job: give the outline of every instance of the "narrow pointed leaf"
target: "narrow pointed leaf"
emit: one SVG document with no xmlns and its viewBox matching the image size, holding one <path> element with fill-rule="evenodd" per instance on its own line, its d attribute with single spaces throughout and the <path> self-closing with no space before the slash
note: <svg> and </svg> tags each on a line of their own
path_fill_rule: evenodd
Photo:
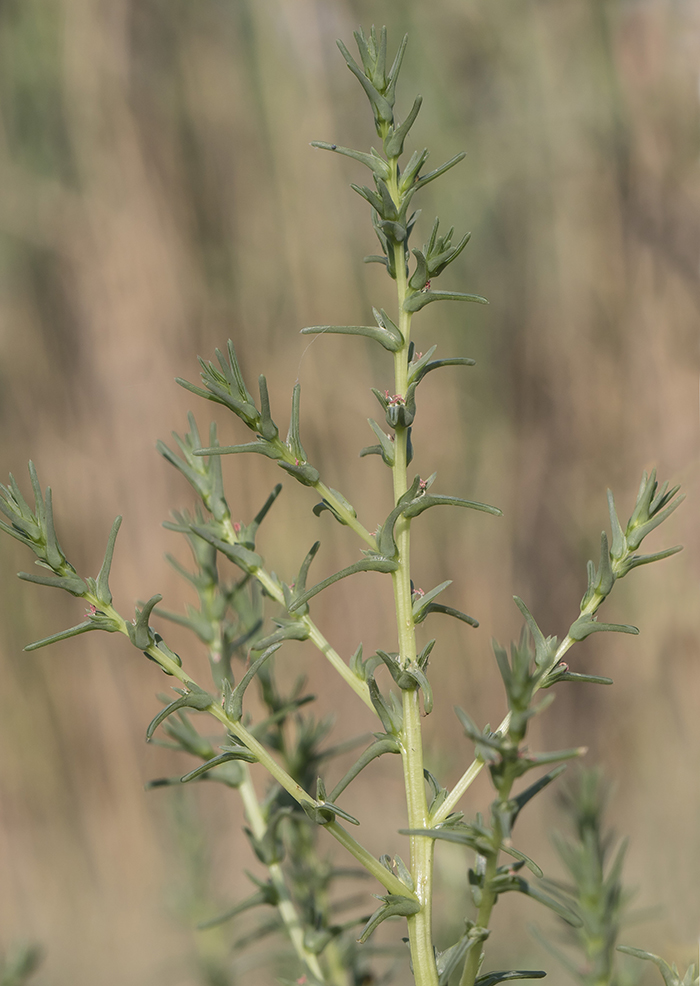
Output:
<svg viewBox="0 0 700 986">
<path fill-rule="evenodd" d="M 502 851 L 525 864 L 536 877 L 541 878 L 543 877 L 543 872 L 539 866 L 528 856 L 524 853 L 514 848 L 513 846 L 504 844 L 502 847 Z"/>
<path fill-rule="evenodd" d="M 271 416 L 269 396 L 265 375 L 259 375 L 259 389 L 261 401 L 261 409 L 260 432 L 262 438 L 268 441 L 272 441 L 278 437 L 279 431 Z"/>
<path fill-rule="evenodd" d="M 309 568 L 320 547 L 320 541 L 316 541 L 308 553 L 303 562 L 295 582 L 295 591 L 302 594 L 306 588 L 306 582 Z"/>
<path fill-rule="evenodd" d="M 364 336 L 380 343 L 388 352 L 397 352 L 401 347 L 402 341 L 395 338 L 390 332 L 377 326 L 342 326 L 323 325 L 307 327 L 301 330 L 301 334 L 343 334 Z"/>
<path fill-rule="evenodd" d="M 336 816 L 339 816 L 353 825 L 359 825 L 360 823 L 356 818 L 337 806 L 329 802 L 316 803 L 309 801 L 302 801 L 301 806 L 308 817 L 315 823 L 322 826 L 335 822 Z"/>
<path fill-rule="evenodd" d="M 216 446 L 195 450 L 193 455 L 200 456 L 211 456 L 244 453 L 252 452 L 264 455 L 269 458 L 276 460 L 282 459 L 283 451 L 275 444 L 262 440 L 258 440 L 252 442 L 229 446 Z"/>
<path fill-rule="evenodd" d="M 304 486 L 313 487 L 320 481 L 320 472 L 307 462 L 301 462 L 293 464 L 286 461 L 278 460 L 278 466 L 291 475 Z"/>
<path fill-rule="evenodd" d="M 569 636 L 574 640 L 579 641 L 583 640 L 592 633 L 602 631 L 621 632 L 635 635 L 639 634 L 639 629 L 631 625 L 622 625 L 603 623 L 599 623 L 591 615 L 581 615 L 572 625 L 569 630 Z"/>
<path fill-rule="evenodd" d="M 143 606 L 141 610 L 137 610 L 134 623 L 127 623 L 127 630 L 132 643 L 140 650 L 144 651 L 155 642 L 154 634 L 148 624 L 149 619 L 153 609 L 163 598 L 161 594 L 156 594 L 149 599 Z"/>
<path fill-rule="evenodd" d="M 387 158 L 395 158 L 400 156 L 403 152 L 404 141 L 415 121 L 422 104 L 423 98 L 419 94 L 416 98 L 412 107 L 405 121 L 391 132 L 384 141 L 384 150 Z"/>
<path fill-rule="evenodd" d="M 1 521 L 0 522 L 0 530 L 2 530 L 29 548 L 34 549 L 34 542 L 27 536 L 14 526 L 10 526 Z"/>
<path fill-rule="evenodd" d="M 244 693 L 248 686 L 264 663 L 280 648 L 281 642 L 271 644 L 257 660 L 252 663 L 239 683 L 229 693 L 225 692 L 225 707 L 226 713 L 234 720 L 239 722 L 242 717 L 242 704 Z"/>
<path fill-rule="evenodd" d="M 479 621 L 465 613 L 455 608 L 438 603 L 431 603 L 422 610 L 420 617 L 416 622 L 423 622 L 428 615 L 435 613 L 451 616 L 465 623 L 474 628 L 479 628 Z"/>
<path fill-rule="evenodd" d="M 112 601 L 112 595 L 109 586 L 109 578 L 116 539 L 123 518 L 119 515 L 114 522 L 109 537 L 105 557 L 96 581 L 96 594 L 102 603 L 109 605 Z"/>
<path fill-rule="evenodd" d="M 265 502 L 254 518 L 252 523 L 249 528 L 253 526 L 256 530 L 262 522 L 282 490 L 282 483 L 277 483 Z"/>
<path fill-rule="evenodd" d="M 364 768 L 375 759 L 387 753 L 397 754 L 401 752 L 399 742 L 392 736 L 386 735 L 372 743 L 332 790 L 329 797 L 330 802 L 335 802 L 338 797 Z"/>
<path fill-rule="evenodd" d="M 44 528 L 46 523 L 46 513 L 44 499 L 39 481 L 37 472 L 33 462 L 30 459 L 28 466 L 35 502 L 35 508 L 34 512 L 39 523 L 40 527 Z"/>
<path fill-rule="evenodd" d="M 301 462 L 306 463 L 307 459 L 306 453 L 301 443 L 300 434 L 299 416 L 300 406 L 300 385 L 298 382 L 294 385 L 292 397 L 292 408 L 289 428 L 286 443 L 293 455 Z"/>
<path fill-rule="evenodd" d="M 502 516 L 502 511 L 496 507 L 476 501 L 467 500 L 462 498 L 449 496 L 425 494 L 408 505 L 403 512 L 405 517 L 412 518 L 418 516 L 425 510 L 431 507 L 440 505 L 457 506 L 473 509 L 486 512 L 496 516 Z"/>
<path fill-rule="evenodd" d="M 507 981 L 517 980 L 540 979 L 546 977 L 546 972 L 542 971 L 518 970 L 498 972 L 492 972 L 476 978 L 474 986 L 496 986 L 496 984 Z"/>
<path fill-rule="evenodd" d="M 358 194 L 367 201 L 378 214 L 384 218 L 385 218 L 384 207 L 381 197 L 375 192 L 366 186 L 359 186 L 351 182 L 351 188 Z"/>
<path fill-rule="evenodd" d="M 395 448 L 393 443 L 389 437 L 374 420 L 370 418 L 368 422 L 370 426 L 379 440 L 382 457 L 388 464 L 393 465 L 395 453 Z"/>
<path fill-rule="evenodd" d="M 255 651 L 261 651 L 272 645 L 288 640 L 304 641 L 309 638 L 310 632 L 309 628 L 305 623 L 297 622 L 285 624 L 270 634 L 256 641 L 251 649 Z"/>
<path fill-rule="evenodd" d="M 396 85 L 400 71 L 408 41 L 407 33 L 403 38 L 400 45 L 391 68 L 388 75 L 388 85 L 385 91 L 385 97 L 393 107 Z"/>
<path fill-rule="evenodd" d="M 416 259 L 416 268 L 409 280 L 409 287 L 415 290 L 421 290 L 425 285 L 428 279 L 428 273 L 426 259 L 422 251 L 413 248 L 412 252 Z"/>
<path fill-rule="evenodd" d="M 54 523 L 52 501 L 52 491 L 48 486 L 46 491 L 45 512 L 46 560 L 50 567 L 55 571 L 59 569 L 65 561 L 65 557 L 58 544 Z"/>
<path fill-rule="evenodd" d="M 402 727 L 402 713 L 400 708 L 397 709 L 393 703 L 389 701 L 382 695 L 376 682 L 372 674 L 368 674 L 366 678 L 369 690 L 370 698 L 380 720 L 387 734 L 398 735 Z"/>
<path fill-rule="evenodd" d="M 408 296 L 402 306 L 404 311 L 410 313 L 414 313 L 419 311 L 430 303 L 440 301 L 460 301 L 473 302 L 481 304 L 489 304 L 486 299 L 477 295 L 458 292 L 426 290 L 418 292 Z"/>
<path fill-rule="evenodd" d="M 428 362 L 423 366 L 419 373 L 413 372 L 409 378 L 409 381 L 419 383 L 430 371 L 447 366 L 472 366 L 476 365 L 476 360 L 468 357 L 452 357 Z"/>
<path fill-rule="evenodd" d="M 150 722 L 146 732 L 146 741 L 150 742 L 157 727 L 170 715 L 180 709 L 187 708 L 202 711 L 212 705 L 214 701 L 213 696 L 191 682 L 191 689 L 163 708 Z"/>
<path fill-rule="evenodd" d="M 385 897 L 381 898 L 384 902 L 369 919 L 358 939 L 358 943 L 364 943 L 382 922 L 388 918 L 395 916 L 402 916 L 407 917 L 417 913 L 422 907 L 418 900 L 388 893 Z"/>
<path fill-rule="evenodd" d="M 439 177 L 467 157 L 465 152 L 460 152 L 441 166 L 421 177 L 415 182 L 414 187 L 418 189 L 423 187 L 427 184 Z"/>
<path fill-rule="evenodd" d="M 60 632 L 28 645 L 24 647 L 24 651 L 33 651 L 53 643 L 94 630 L 99 629 L 93 622 L 88 620 L 67 630 Z"/>
<path fill-rule="evenodd" d="M 361 572 L 372 572 L 389 573 L 395 571 L 398 567 L 398 563 L 388 559 L 367 557 L 347 567 L 324 580 L 305 592 L 295 600 L 290 608 L 291 613 L 297 611 L 312 597 L 334 583 L 351 575 Z"/>
<path fill-rule="evenodd" d="M 582 683 L 593 683 L 605 685 L 613 685 L 613 679 L 605 676 L 590 675 L 567 671 L 554 677 L 554 671 L 546 677 L 542 687 L 549 687 L 550 684 L 561 681 L 563 682 L 570 681 Z M 554 678 L 554 681 L 549 679 Z"/>
<path fill-rule="evenodd" d="M 194 769 L 180 778 L 181 783 L 185 783 L 198 778 L 210 770 L 231 761 L 243 761 L 249 763 L 253 763 L 257 762 L 257 757 L 243 746 L 236 750 L 230 749 Z"/>
<path fill-rule="evenodd" d="M 368 153 L 330 143 L 323 141 L 312 141 L 311 146 L 315 148 L 328 150 L 356 160 L 368 167 L 377 176 L 385 179 L 389 177 L 389 170 L 385 161 L 379 157 Z"/>
<path fill-rule="evenodd" d="M 522 808 L 538 793 L 561 775 L 566 769 L 566 765 L 562 764 L 557 767 L 528 787 L 528 788 L 512 799 L 515 803 L 516 807 L 516 811 L 512 820 L 514 822 Z"/>
<path fill-rule="evenodd" d="M 625 574 L 634 568 L 667 558 L 683 550 L 683 545 L 678 545 L 652 554 L 644 555 L 634 555 L 624 561 L 624 570 L 621 574 Z"/>
<path fill-rule="evenodd" d="M 414 620 L 421 623 L 421 615 L 428 605 L 447 587 L 452 584 L 452 580 L 445 580 L 437 586 L 432 589 L 415 600 L 412 607 Z"/>
<path fill-rule="evenodd" d="M 520 597 L 514 596 L 514 601 L 521 612 L 525 620 L 533 640 L 535 647 L 535 659 L 537 666 L 541 666 L 548 663 L 551 655 L 551 644 L 555 641 L 548 641 L 545 637 L 525 603 Z"/>
<path fill-rule="evenodd" d="M 682 980 L 675 966 L 671 966 L 662 958 L 652 953 L 628 946 L 619 945 L 616 950 L 640 959 L 653 962 L 660 971 L 666 986 L 698 986 L 700 979 L 698 975 L 698 966 L 691 964 Z"/>
<path fill-rule="evenodd" d="M 393 115 L 391 103 L 386 98 L 380 94 L 371 82 L 364 74 L 342 41 L 338 40 L 337 44 L 349 68 L 361 84 L 369 100 L 376 118 L 386 123 L 392 123 Z"/>
<path fill-rule="evenodd" d="M 568 908 L 521 877 L 512 877 L 512 885 L 507 889 L 516 891 L 532 898 L 547 907 L 569 924 L 575 927 L 581 927 L 583 923 L 580 917 Z"/>
<path fill-rule="evenodd" d="M 60 588 L 68 592 L 77 597 L 81 597 L 88 591 L 88 587 L 84 581 L 77 575 L 58 576 L 54 577 L 37 575 L 30 573 L 19 572 L 18 577 L 22 580 L 45 586 Z"/>
<path fill-rule="evenodd" d="M 206 527 L 195 526 L 193 531 L 216 548 L 245 572 L 254 575 L 256 571 L 262 567 L 263 561 L 261 556 L 239 544 L 232 544 L 222 541 Z"/>
<path fill-rule="evenodd" d="M 651 517 L 648 521 L 631 529 L 629 524 L 626 537 L 628 546 L 631 550 L 635 550 L 649 533 L 666 520 L 685 499 L 685 494 L 680 496 L 665 509 Z"/>
</svg>

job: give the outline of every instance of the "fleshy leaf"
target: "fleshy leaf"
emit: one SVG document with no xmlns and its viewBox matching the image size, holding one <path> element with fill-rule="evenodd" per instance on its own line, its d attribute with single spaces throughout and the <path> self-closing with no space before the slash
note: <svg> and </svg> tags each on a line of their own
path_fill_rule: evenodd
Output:
<svg viewBox="0 0 700 986">
<path fill-rule="evenodd" d="M 366 766 L 375 759 L 387 753 L 397 754 L 401 752 L 399 743 L 393 736 L 383 735 L 368 747 L 357 761 L 346 773 L 334 788 L 328 798 L 333 803 L 337 798 Z"/>
<path fill-rule="evenodd" d="M 68 592 L 77 597 L 81 597 L 88 591 L 88 587 L 84 581 L 76 574 L 71 574 L 53 577 L 37 575 L 30 573 L 19 572 L 18 577 L 22 580 L 45 586 L 60 588 Z"/>
<path fill-rule="evenodd" d="M 423 187 L 430 182 L 441 176 L 457 164 L 461 162 L 466 156 L 466 152 L 459 152 L 459 153 L 437 168 L 423 176 L 420 176 L 413 186 L 416 190 Z"/>
<path fill-rule="evenodd" d="M 402 916 L 407 917 L 417 913 L 422 907 L 418 900 L 393 894 L 388 894 L 378 899 L 383 901 L 383 905 L 372 914 L 358 939 L 358 943 L 364 943 L 367 939 L 382 922 L 388 918 L 395 916 Z"/>
<path fill-rule="evenodd" d="M 161 594 L 156 594 L 149 599 L 143 606 L 141 610 L 137 610 L 134 622 L 126 624 L 129 636 L 133 645 L 143 651 L 156 642 L 154 633 L 148 624 L 149 619 L 153 609 L 163 598 Z"/>
<path fill-rule="evenodd" d="M 330 143 L 323 141 L 312 141 L 311 146 L 315 148 L 328 150 L 348 157 L 358 161 L 366 166 L 378 177 L 385 179 L 389 177 L 389 169 L 387 163 L 379 156 Z"/>
<path fill-rule="evenodd" d="M 662 958 L 650 952 L 624 945 L 619 945 L 616 950 L 640 959 L 653 962 L 659 969 L 664 980 L 665 986 L 698 986 L 700 979 L 698 975 L 698 966 L 691 964 L 682 980 L 676 966 L 672 966 Z"/>
<path fill-rule="evenodd" d="M 307 801 L 302 801 L 301 806 L 308 817 L 317 824 L 323 826 L 335 821 L 336 816 L 340 817 L 351 824 L 359 826 L 360 822 L 353 816 L 329 801 L 324 801 L 319 804 Z"/>
<path fill-rule="evenodd" d="M 305 592 L 295 599 L 290 607 L 290 612 L 294 612 L 300 609 L 311 598 L 332 584 L 351 575 L 361 572 L 372 572 L 389 573 L 394 571 L 399 567 L 397 562 L 384 558 L 366 557 L 329 577 Z"/>
<path fill-rule="evenodd" d="M 221 754 L 202 764 L 180 778 L 181 783 L 185 783 L 198 778 L 210 770 L 216 767 L 232 761 L 243 761 L 249 763 L 256 763 L 258 758 L 243 746 L 235 748 L 228 748 Z"/>
<path fill-rule="evenodd" d="M 99 629 L 92 621 L 88 620 L 67 630 L 60 632 L 28 645 L 24 647 L 24 651 L 33 651 L 53 643 L 94 630 Z"/>
<path fill-rule="evenodd" d="M 147 728 L 145 741 L 150 742 L 157 727 L 172 713 L 183 708 L 189 708 L 202 711 L 214 703 L 214 697 L 190 681 L 188 691 L 181 693 L 180 697 L 163 708 L 152 720 Z"/>
<path fill-rule="evenodd" d="M 264 663 L 280 648 L 282 642 L 277 642 L 268 647 L 263 654 L 252 663 L 239 683 L 232 690 L 228 682 L 224 682 L 224 707 L 227 714 L 232 719 L 239 722 L 242 717 L 242 702 L 245 691 L 250 683 Z"/>
<path fill-rule="evenodd" d="M 518 970 L 501 972 L 492 972 L 477 978 L 475 982 L 475 986 L 496 986 L 496 984 L 507 981 L 517 980 L 540 979 L 546 977 L 546 972 L 542 971 Z"/>
<path fill-rule="evenodd" d="M 275 631 L 261 639 L 256 640 L 251 650 L 256 651 L 261 651 L 272 645 L 288 640 L 304 641 L 309 638 L 310 631 L 309 627 L 304 623 L 300 622 L 286 622 Z"/>
<path fill-rule="evenodd" d="M 489 304 L 486 299 L 478 295 L 459 292 L 426 290 L 415 293 L 408 296 L 403 303 L 403 311 L 410 313 L 414 313 L 419 311 L 427 305 L 433 302 L 442 301 L 460 301 L 473 302 L 481 304 Z"/>
<path fill-rule="evenodd" d="M 425 621 L 426 617 L 432 613 L 437 613 L 451 616 L 475 628 L 479 628 L 479 621 L 467 614 L 453 607 L 437 603 L 430 603 L 421 609 L 420 617 L 413 620 L 418 623 Z"/>
<path fill-rule="evenodd" d="M 108 605 L 112 603 L 112 595 L 109 586 L 109 578 L 116 539 L 123 518 L 119 515 L 114 522 L 109 537 L 105 557 L 96 581 L 96 595 L 103 604 Z"/>
<path fill-rule="evenodd" d="M 321 325 L 307 327 L 301 330 L 301 334 L 343 334 L 367 337 L 379 343 L 389 352 L 397 352 L 403 343 L 402 339 L 397 339 L 395 335 L 386 329 L 378 326 L 343 326 Z"/>
<path fill-rule="evenodd" d="M 425 494 L 412 502 L 403 511 L 405 517 L 412 518 L 418 516 L 425 510 L 431 507 L 440 505 L 457 506 L 464 507 L 486 512 L 496 516 L 502 516 L 502 511 L 499 509 L 490 505 L 479 502 L 451 496 Z"/>
<path fill-rule="evenodd" d="M 418 95 L 415 100 L 411 110 L 403 123 L 397 127 L 394 128 L 384 141 L 384 150 L 387 158 L 395 158 L 400 156 L 403 152 L 404 141 L 415 121 L 422 104 L 422 96 Z"/>
<path fill-rule="evenodd" d="M 639 629 L 631 625 L 620 625 L 616 624 L 600 623 L 591 615 L 587 614 L 580 616 L 571 626 L 569 630 L 569 636 L 574 640 L 579 641 L 583 640 L 592 633 L 602 631 L 621 632 L 635 635 L 639 634 Z"/>
</svg>

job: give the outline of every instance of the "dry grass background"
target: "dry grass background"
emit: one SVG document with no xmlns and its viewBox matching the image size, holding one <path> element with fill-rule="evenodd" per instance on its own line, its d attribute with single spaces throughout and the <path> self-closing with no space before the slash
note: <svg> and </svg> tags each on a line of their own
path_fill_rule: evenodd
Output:
<svg viewBox="0 0 700 986">
<path fill-rule="evenodd" d="M 438 341 L 441 355 L 474 355 L 479 366 L 423 383 L 415 435 L 417 471 L 439 470 L 440 489 L 497 503 L 505 518 L 430 516 L 416 528 L 415 571 L 424 586 L 452 577 L 451 602 L 480 617 L 480 631 L 443 625 L 433 673 L 438 708 L 460 703 L 483 723 L 504 711 L 488 638 L 506 641 L 520 629 L 511 594 L 523 596 L 547 632 L 563 633 L 575 612 L 606 515 L 605 488 L 614 487 L 621 513 L 631 505 L 643 467 L 683 483 L 690 497 L 655 544 L 684 543 L 686 552 L 618 586 L 605 618 L 640 625 L 640 638 L 595 636 L 575 650 L 574 665 L 614 676 L 614 689 L 562 687 L 540 730 L 539 743 L 587 746 L 618 786 L 610 818 L 632 838 L 627 874 L 641 904 L 660 903 L 658 918 L 630 930 L 626 940 L 690 962 L 700 923 L 700 663 L 698 659 L 698 319 L 700 304 L 700 11 L 691 0 L 404 0 L 2 0 L 0 18 L 0 460 L 22 481 L 29 455 L 53 489 L 62 541 L 79 571 L 96 572 L 113 516 L 124 513 L 112 584 L 121 611 L 159 590 L 176 609 L 186 594 L 162 560 L 177 544 L 159 523 L 191 496 L 153 449 L 193 409 L 205 428 L 212 410 L 173 385 L 175 375 L 196 378 L 196 359 L 233 337 L 248 376 L 266 371 L 278 419 L 284 420 L 294 380 L 302 381 L 304 444 L 330 484 L 347 492 L 370 527 L 389 512 L 380 460 L 355 455 L 371 438 L 364 419 L 375 412 L 369 386 L 387 386 L 387 361 L 350 339 L 300 339 L 302 325 L 366 319 L 369 305 L 391 305 L 391 286 L 360 258 L 375 249 L 367 214 L 348 187 L 357 169 L 308 147 L 313 138 L 364 147 L 374 137 L 356 85 L 333 46 L 360 24 L 387 23 L 394 41 L 410 32 L 400 112 L 416 90 L 426 99 L 413 139 L 430 147 L 436 164 L 464 147 L 468 159 L 422 202 L 426 227 L 435 211 L 474 239 L 447 277 L 449 285 L 487 295 L 489 309 L 428 311 L 417 320 L 419 337 Z M 22 645 L 80 618 L 74 603 L 13 578 L 29 562 L 20 545 L 0 540 L 0 951 L 21 937 L 40 941 L 47 953 L 38 984 L 201 984 L 204 951 L 225 962 L 229 939 L 190 931 L 206 899 L 227 903 L 247 894 L 240 867 L 251 865 L 235 797 L 203 786 L 175 809 L 168 793 L 142 791 L 147 778 L 178 768 L 142 738 L 164 680 L 123 641 L 92 635 L 26 656 Z M 306 491 L 288 483 L 259 541 L 270 565 L 287 578 L 321 530 L 318 575 L 355 557 L 346 532 L 312 516 Z M 321 598 L 313 612 L 343 653 L 392 644 L 386 587 L 369 577 Z M 388 850 L 384 826 L 401 826 L 401 790 L 392 764 L 379 765 L 356 790 L 366 841 L 377 853 Z M 287 644 L 284 672 L 308 674 L 325 710 L 336 708 L 338 737 L 369 727 L 313 652 Z M 241 518 L 250 518 L 279 477 L 271 462 L 226 461 L 230 498 Z M 427 748 L 445 780 L 454 780 L 471 751 L 450 714 L 426 720 Z M 551 798 L 534 811 L 521 836 L 539 860 L 552 861 L 546 832 L 560 821 Z M 547 961 L 527 939 L 508 931 L 503 960 Z M 518 900 L 501 906 L 503 926 L 542 918 Z M 443 881 L 463 895 L 465 866 L 443 854 Z M 241 439 L 238 423 L 216 414 L 224 442 Z M 195 647 L 169 632 L 195 668 L 204 660 Z M 482 786 L 469 810 L 488 803 Z M 253 969 L 240 982 L 263 982 Z"/>
</svg>

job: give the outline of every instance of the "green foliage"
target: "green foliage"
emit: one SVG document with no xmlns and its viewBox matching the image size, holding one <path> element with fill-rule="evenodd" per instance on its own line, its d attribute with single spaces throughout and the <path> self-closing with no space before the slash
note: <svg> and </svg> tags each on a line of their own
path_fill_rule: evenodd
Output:
<svg viewBox="0 0 700 986">
<path fill-rule="evenodd" d="M 691 964 L 682 978 L 675 965 L 670 965 L 663 958 L 648 952 L 628 946 L 618 946 L 618 950 L 625 953 L 644 960 L 649 961 L 656 965 L 661 973 L 665 986 L 697 986 L 700 981 L 698 973 L 698 965 Z"/>
<path fill-rule="evenodd" d="M 435 476 L 409 478 L 414 423 L 420 419 L 416 390 L 427 374 L 444 367 L 474 365 L 468 356 L 433 359 L 436 347 L 418 355 L 411 340 L 412 317 L 438 301 L 486 302 L 482 296 L 431 286 L 465 250 L 471 235 L 441 234 L 438 218 L 421 249 L 409 245 L 419 215 L 412 205 L 417 192 L 460 162 L 462 153 L 426 174 L 427 150 L 415 151 L 404 165 L 400 159 L 423 100 L 418 95 L 403 122 L 394 117 L 396 87 L 406 47 L 405 37 L 389 66 L 386 30 L 367 35 L 356 33 L 359 63 L 339 41 L 342 57 L 366 94 L 383 151 L 359 151 L 317 140 L 313 146 L 343 155 L 371 170 L 373 186 L 351 186 L 368 205 L 382 254 L 365 259 L 380 262 L 397 286 L 396 318 L 373 308 L 375 326 L 309 326 L 302 333 L 359 336 L 373 341 L 394 360 L 392 387 L 374 391 L 384 419 L 369 424 L 378 442 L 359 455 L 379 454 L 392 474 L 393 508 L 373 534 L 363 525 L 348 497 L 324 483 L 320 468 L 310 462 L 301 440 L 299 384 L 293 387 L 288 435 L 281 439 L 264 374 L 258 377 L 258 400 L 248 389 L 232 342 L 211 361 L 200 360 L 201 386 L 178 379 L 184 389 L 233 413 L 254 438 L 249 442 L 221 447 L 214 423 L 205 448 L 192 413 L 186 435 L 173 434 L 179 454 L 159 441 L 158 452 L 186 478 L 198 500 L 193 511 L 179 511 L 165 527 L 184 536 L 194 557 L 194 572 L 169 561 L 194 588 L 198 599 L 183 615 L 159 608 L 163 596 L 154 593 L 128 621 L 114 608 L 109 578 L 121 518 L 114 522 L 98 577 L 81 577 L 61 549 L 55 529 L 50 488 L 44 494 L 30 462 L 34 507 L 29 506 L 13 477 L 0 491 L 1 529 L 33 551 L 46 575 L 19 575 L 26 580 L 63 589 L 87 604 L 85 621 L 27 647 L 32 649 L 94 630 L 118 632 L 180 684 L 153 717 L 145 737 L 195 759 L 181 775 L 153 780 L 151 788 L 213 780 L 239 792 L 247 815 L 246 835 L 266 876 L 250 875 L 253 891 L 216 909 L 199 925 L 203 933 L 258 908 L 267 915 L 246 941 L 284 930 L 290 948 L 284 971 L 311 985 L 353 986 L 372 981 L 370 936 L 388 919 L 399 918 L 406 930 L 413 976 L 419 986 L 492 986 L 509 980 L 542 978 L 542 971 L 482 971 L 493 908 L 504 893 L 517 892 L 550 909 L 567 924 L 596 967 L 584 983 L 613 986 L 611 956 L 624 901 L 620 886 L 623 849 L 606 872 L 597 787 L 584 786 L 572 806 L 579 823 L 579 843 L 557 843 L 574 882 L 569 888 L 544 880 L 541 867 L 512 839 L 515 823 L 530 801 L 559 777 L 568 761 L 584 754 L 584 747 L 533 753 L 526 742 L 530 723 L 554 698 L 537 694 L 563 682 L 610 683 L 610 679 L 571 671 L 564 658 L 575 643 L 598 631 L 639 632 L 632 626 L 598 622 L 597 613 L 618 580 L 637 567 L 672 555 L 679 547 L 646 555 L 636 554 L 644 538 L 674 511 L 683 498 L 645 473 L 634 509 L 623 531 L 609 493 L 612 536 L 602 534 L 599 564 L 588 564 L 588 583 L 575 620 L 562 640 L 544 634 L 524 602 L 515 597 L 526 626 L 509 651 L 494 643 L 495 660 L 504 685 L 506 716 L 497 728 L 480 727 L 467 711 L 456 712 L 475 757 L 451 790 L 423 765 L 422 721 L 435 707 L 428 669 L 435 639 L 418 651 L 415 630 L 430 614 L 444 614 L 475 628 L 479 621 L 439 599 L 452 583 L 446 579 L 427 592 L 414 588 L 409 562 L 412 525 L 427 509 L 438 506 L 467 508 L 498 517 L 500 509 L 459 495 L 431 493 Z M 304 557 L 289 583 L 269 569 L 257 533 L 282 488 L 278 484 L 256 516 L 247 524 L 233 522 L 224 487 L 220 456 L 259 453 L 321 498 L 312 509 L 317 516 L 326 510 L 362 541 L 361 557 L 309 587 L 310 568 L 321 548 L 317 540 Z M 304 709 L 312 700 L 301 680 L 283 694 L 274 669 L 278 650 L 310 641 L 376 718 L 381 729 L 356 741 L 365 750 L 333 785 L 323 777 L 347 748 L 326 745 L 331 722 L 316 719 Z M 361 572 L 390 577 L 396 606 L 397 643 L 363 660 L 361 644 L 346 662 L 313 622 L 310 603 L 326 588 Z M 390 753 L 401 757 L 410 858 L 372 854 L 345 828 L 363 821 L 339 803 L 360 773 L 377 758 Z M 469 855 L 470 909 L 458 939 L 440 953 L 433 944 L 431 906 L 434 850 L 441 840 L 462 846 Z M 187 627 L 208 653 L 212 679 L 206 688 L 197 683 L 151 621 L 155 616 Z M 382 889 L 379 908 L 337 921 L 348 878 L 371 877 Z M 456 808 L 485 765 L 495 793 L 489 811 L 467 818 Z M 353 857 L 359 869 L 340 869 L 325 856 L 328 835 Z M 691 986 L 692 971 L 683 979 L 660 959 L 644 954 L 659 965 L 667 986 Z M 197 728 L 198 715 L 217 720 L 224 733 L 213 741 Z M 249 764 L 266 770 L 270 786 L 260 795 Z M 247 695 L 255 681 L 263 714 L 253 717 Z M 231 563 L 234 578 L 220 573 L 221 561 Z M 234 944 L 236 955 L 248 943 L 239 938 Z M 526 784 L 521 780 L 534 769 L 537 779 Z"/>
<path fill-rule="evenodd" d="M 24 986 L 42 962 L 42 950 L 34 943 L 22 943 L 16 945 L 4 958 L 0 955 L 0 986 Z"/>
<path fill-rule="evenodd" d="M 545 884 L 553 895 L 570 909 L 579 918 L 576 927 L 562 925 L 560 938 L 568 951 L 537 935 L 547 949 L 582 986 L 594 986 L 604 983 L 614 986 L 629 986 L 636 981 L 616 968 L 615 949 L 622 927 L 630 919 L 629 906 L 632 893 L 623 887 L 622 872 L 628 841 L 623 840 L 617 844 L 614 833 L 605 828 L 604 817 L 610 789 L 603 783 L 599 769 L 581 769 L 575 780 L 560 792 L 560 800 L 574 831 L 573 837 L 567 837 L 555 832 L 553 838 L 556 849 L 567 871 L 567 881 L 546 880 Z"/>
</svg>

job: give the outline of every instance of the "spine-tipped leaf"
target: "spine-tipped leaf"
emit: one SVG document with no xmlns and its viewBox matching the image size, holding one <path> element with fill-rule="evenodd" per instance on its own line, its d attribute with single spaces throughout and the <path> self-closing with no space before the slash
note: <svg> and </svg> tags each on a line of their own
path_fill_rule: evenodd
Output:
<svg viewBox="0 0 700 986">
<path fill-rule="evenodd" d="M 488 300 L 478 295 L 459 292 L 426 290 L 424 291 L 419 291 L 409 295 L 403 302 L 403 310 L 408 313 L 414 313 L 419 311 L 427 305 L 433 302 L 442 301 L 459 301 L 472 302 L 482 304 L 488 304 Z"/>
<path fill-rule="evenodd" d="M 290 607 L 290 611 L 294 612 L 299 611 L 304 604 L 315 595 L 336 582 L 351 575 L 362 572 L 378 572 L 386 574 L 395 571 L 398 567 L 398 563 L 385 558 L 367 557 L 351 565 L 322 581 L 296 598 Z"/>
<path fill-rule="evenodd" d="M 122 517 L 118 516 L 113 523 L 109 537 L 105 557 L 96 581 L 96 595 L 103 604 L 108 605 L 112 603 L 112 594 L 109 585 L 109 578 L 116 539 L 122 521 Z"/>
</svg>

